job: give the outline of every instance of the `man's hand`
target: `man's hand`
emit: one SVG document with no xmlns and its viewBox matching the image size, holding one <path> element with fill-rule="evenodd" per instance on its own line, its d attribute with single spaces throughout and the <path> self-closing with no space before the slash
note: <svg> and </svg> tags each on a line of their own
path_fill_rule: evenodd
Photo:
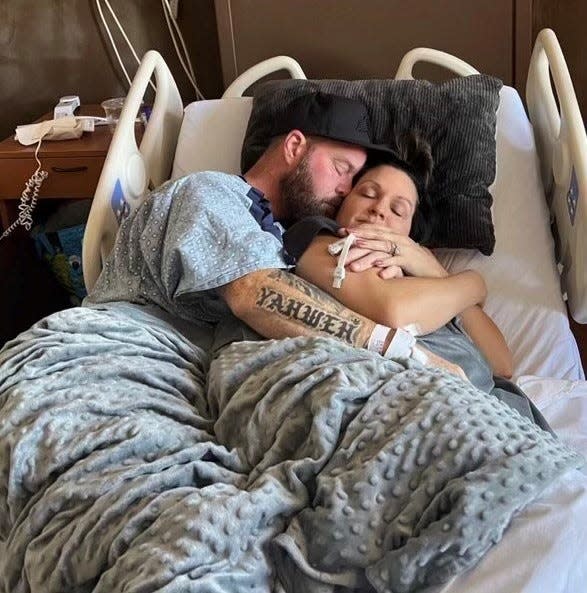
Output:
<svg viewBox="0 0 587 593">
<path fill-rule="evenodd" d="M 430 250 L 420 245 L 408 237 L 396 234 L 386 227 L 370 224 L 363 224 L 356 227 L 344 229 L 343 232 L 351 233 L 357 237 L 355 245 L 349 252 L 347 259 L 347 265 L 351 271 L 361 272 L 372 267 L 381 269 L 379 276 L 385 279 L 401 277 L 405 274 L 416 277 L 437 278 L 444 278 L 449 274 Z"/>
</svg>

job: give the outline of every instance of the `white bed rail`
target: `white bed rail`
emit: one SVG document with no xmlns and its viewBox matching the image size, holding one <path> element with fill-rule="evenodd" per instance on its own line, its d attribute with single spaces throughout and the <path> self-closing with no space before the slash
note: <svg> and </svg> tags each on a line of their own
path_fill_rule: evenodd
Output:
<svg viewBox="0 0 587 593">
<path fill-rule="evenodd" d="M 253 84 L 264 77 L 280 70 L 286 70 L 293 79 L 306 79 L 305 73 L 297 61 L 290 57 L 282 55 L 267 59 L 249 68 L 235 79 L 224 92 L 223 98 L 234 97 L 241 97 L 246 90 Z"/>
<path fill-rule="evenodd" d="M 461 76 L 480 74 L 476 69 L 466 62 L 448 53 L 428 48 L 415 48 L 406 53 L 401 61 L 394 79 L 400 80 L 413 79 L 413 67 L 418 62 L 425 62 L 435 64 L 445 68 Z"/>
<path fill-rule="evenodd" d="M 121 220 L 139 205 L 148 188 L 158 186 L 169 178 L 183 114 L 183 104 L 175 82 L 164 60 L 158 52 L 151 50 L 145 54 L 126 98 L 100 177 L 92 204 L 83 240 L 83 267 L 84 281 L 88 292 L 92 289 L 101 271 L 103 263 L 112 248 Z M 135 122 L 148 84 L 154 73 L 157 90 L 153 107 L 139 149 L 135 137 Z"/>
<path fill-rule="evenodd" d="M 544 28 L 537 37 L 531 59 L 526 87 L 526 99 L 540 158 L 542 179 L 556 230 L 557 256 L 563 267 L 562 272 L 563 290 L 567 292 L 569 312 L 578 323 L 587 323 L 587 214 L 585 201 L 587 197 L 587 137 L 570 75 L 560 46 L 554 32 Z M 552 89 L 551 76 L 556 92 L 559 107 Z"/>
<path fill-rule="evenodd" d="M 106 158 L 94 197 L 83 240 L 83 269 L 85 285 L 88 291 L 92 289 L 113 246 L 121 220 L 139 206 L 149 187 L 156 187 L 170 178 L 184 112 L 180 95 L 171 73 L 162 57 L 158 52 L 152 50 L 146 53 L 134 78 L 128 94 Z M 221 100 L 198 101 L 188 107 L 191 118 L 198 117 L 201 121 L 200 131 L 208 129 L 212 123 L 217 127 L 209 132 L 221 138 L 235 130 L 223 130 L 222 126 L 234 126 L 231 117 L 218 117 L 224 98 L 241 97 L 248 87 L 269 74 L 281 70 L 286 70 L 292 78 L 307 78 L 298 62 L 288 56 L 278 56 L 266 60 L 250 68 L 242 74 L 228 87 Z M 157 88 L 153 109 L 139 148 L 135 139 L 135 120 L 148 85 L 154 73 Z M 209 152 L 211 143 L 205 138 L 193 141 L 193 149 Z M 226 161 L 226 155 L 220 155 L 218 159 L 220 166 Z M 210 157 L 205 162 L 215 162 Z M 240 152 L 240 147 L 233 147 Z"/>
<path fill-rule="evenodd" d="M 587 197 L 587 136 L 568 69 L 555 33 L 549 29 L 543 29 L 537 37 L 530 64 L 526 89 L 526 98 L 530 120 L 533 124 L 537 151 L 540 158 L 541 176 L 555 228 L 554 232 L 557 249 L 557 259 L 562 265 L 561 286 L 567 297 L 569 310 L 574 319 L 580 323 L 587 323 L 587 214 L 585 201 Z M 408 52 L 401 61 L 395 79 L 413 79 L 413 67 L 418 62 L 427 62 L 441 66 L 461 76 L 466 76 L 480 73 L 466 62 L 447 53 L 427 48 L 417 48 Z M 551 75 L 557 95 L 559 108 L 551 84 Z"/>
</svg>

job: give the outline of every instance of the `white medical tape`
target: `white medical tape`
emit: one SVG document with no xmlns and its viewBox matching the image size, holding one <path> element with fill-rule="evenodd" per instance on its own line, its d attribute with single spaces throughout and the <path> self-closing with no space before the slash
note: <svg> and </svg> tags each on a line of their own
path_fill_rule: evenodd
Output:
<svg viewBox="0 0 587 593">
<path fill-rule="evenodd" d="M 328 250 L 331 255 L 336 255 L 340 253 L 342 251 L 346 238 L 344 238 L 339 240 L 328 245 Z"/>
<path fill-rule="evenodd" d="M 403 329 L 407 331 L 413 336 L 417 337 L 418 336 L 422 333 L 421 329 L 419 325 L 415 323 L 405 325 Z"/>
<path fill-rule="evenodd" d="M 343 241 L 343 246 L 341 251 L 338 257 L 337 264 L 333 274 L 333 279 L 332 286 L 335 288 L 341 288 L 343 280 L 344 280 L 346 275 L 345 270 L 345 265 L 347 256 L 350 249 L 355 240 L 355 236 L 353 234 L 349 234 Z"/>
<path fill-rule="evenodd" d="M 416 346 L 413 346 L 411 354 L 411 358 L 424 365 L 428 364 L 428 357 L 425 352 Z"/>
<path fill-rule="evenodd" d="M 401 328 L 397 328 L 390 344 L 383 355 L 387 358 L 408 358 L 412 355 L 412 351 L 416 343 L 415 337 L 407 331 Z"/>
<path fill-rule="evenodd" d="M 376 324 L 374 328 L 368 341 L 367 349 L 383 355 L 385 342 L 387 338 L 389 332 L 391 328 L 378 324 Z"/>
</svg>

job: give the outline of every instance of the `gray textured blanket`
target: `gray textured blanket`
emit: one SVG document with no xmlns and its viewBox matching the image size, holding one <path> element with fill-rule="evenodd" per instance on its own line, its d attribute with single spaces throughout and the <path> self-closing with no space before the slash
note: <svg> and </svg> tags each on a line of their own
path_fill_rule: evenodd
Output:
<svg viewBox="0 0 587 593">
<path fill-rule="evenodd" d="M 469 568 L 503 533 L 515 512 L 527 504 L 563 472 L 582 463 L 581 457 L 491 396 L 443 372 L 398 363 L 324 339 L 301 339 L 233 344 L 213 361 L 169 325 L 136 309 L 121 310 L 73 309 L 47 317 L 0 352 L 0 590 L 7 592 L 250 591 L 324 592 L 337 590 L 417 591 Z"/>
</svg>

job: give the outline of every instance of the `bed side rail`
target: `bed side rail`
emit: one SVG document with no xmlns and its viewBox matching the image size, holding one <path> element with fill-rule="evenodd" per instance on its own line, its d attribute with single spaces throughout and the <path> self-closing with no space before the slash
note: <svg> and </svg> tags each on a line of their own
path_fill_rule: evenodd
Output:
<svg viewBox="0 0 587 593">
<path fill-rule="evenodd" d="M 84 281 L 88 292 L 92 289 L 101 271 L 103 263 L 111 250 L 121 221 L 140 204 L 148 188 L 158 186 L 170 177 L 175 149 L 183 115 L 183 104 L 175 82 L 164 60 L 158 52 L 151 50 L 145 54 L 126 98 L 119 121 L 114 133 L 95 193 L 85 231 L 83 243 L 83 267 Z M 139 149 L 135 137 L 135 121 L 148 84 L 154 74 L 157 89 L 154 104 Z"/>
<path fill-rule="evenodd" d="M 306 79 L 306 76 L 298 62 L 292 58 L 287 56 L 277 56 L 265 60 L 251 67 L 241 74 L 230 84 L 223 94 L 223 98 L 234 97 L 241 97 L 246 90 L 253 84 L 264 77 L 274 72 L 281 70 L 286 70 L 293 79 Z"/>
<path fill-rule="evenodd" d="M 461 76 L 480 74 L 476 69 L 466 62 L 448 53 L 428 48 L 415 48 L 406 53 L 401 61 L 395 76 L 396 80 L 414 79 L 412 72 L 414 65 L 418 62 L 425 62 L 434 64 L 445 68 Z"/>
<path fill-rule="evenodd" d="M 538 34 L 532 54 L 526 86 L 526 98 L 530 119 L 533 125 L 537 148 L 540 159 L 542 178 L 554 226 L 558 260 L 562 266 L 562 284 L 567 296 L 570 313 L 578 323 L 587 323 L 587 214 L 586 210 L 587 188 L 587 137 L 570 75 L 560 46 L 554 32 L 545 28 Z M 551 76 L 558 101 L 558 107 L 551 82 Z"/>
</svg>

